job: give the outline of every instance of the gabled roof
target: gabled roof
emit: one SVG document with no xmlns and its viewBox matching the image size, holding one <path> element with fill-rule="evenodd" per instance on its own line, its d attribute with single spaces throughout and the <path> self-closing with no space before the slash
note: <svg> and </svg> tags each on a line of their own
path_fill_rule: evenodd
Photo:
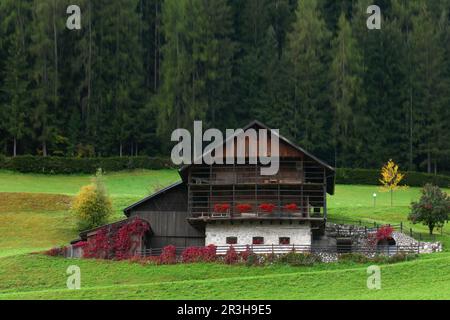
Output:
<svg viewBox="0 0 450 320">
<path fill-rule="evenodd" d="M 331 166 L 322 160 L 321 160 L 310 153 L 301 147 L 295 144 L 285 137 L 278 133 L 279 140 L 283 141 L 295 149 L 299 151 L 315 161 L 327 169 L 334 172 L 335 168 Z M 245 131 L 256 126 L 261 129 L 265 129 L 269 131 L 272 129 L 258 120 L 254 120 L 241 129 Z M 181 167 L 178 171 L 181 173 L 192 165 L 188 164 Z M 223 143 L 224 144 L 231 139 L 235 138 L 239 135 L 235 133 L 234 135 L 227 138 Z M 201 155 L 203 156 L 209 153 L 213 151 L 211 150 Z M 275 132 L 271 131 L 272 134 L 275 134 Z"/>
<path fill-rule="evenodd" d="M 282 135 L 278 134 L 279 139 L 283 141 L 295 149 L 299 151 L 308 157 L 312 159 L 321 165 L 326 169 L 329 174 L 327 174 L 327 190 L 329 194 L 334 194 L 334 180 L 335 168 L 329 165 L 325 162 L 319 159 L 304 149 L 297 145 L 293 143 L 288 139 Z M 182 166 L 179 170 L 179 174 L 183 180 L 177 182 L 164 188 L 149 196 L 129 206 L 123 210 L 126 216 L 129 216 L 130 211 L 136 207 L 142 204 L 167 192 L 168 191 L 185 183 L 186 175 L 184 174 L 185 170 L 191 166 L 191 164 Z M 245 131 L 255 126 L 263 129 L 272 130 L 268 126 L 257 120 L 254 120 L 242 129 Z M 223 141 L 224 145 L 229 139 L 233 139 L 238 135 L 236 134 Z M 203 156 L 208 153 L 205 153 L 201 156 Z M 275 134 L 274 132 L 271 133 Z"/>
<path fill-rule="evenodd" d="M 151 199 L 163 194 L 168 191 L 174 188 L 183 184 L 183 181 L 181 180 L 160 190 L 141 200 L 129 206 L 123 210 L 123 211 L 127 217 L 128 216 L 130 211 L 131 210 L 136 207 L 143 203 L 144 203 Z"/>
</svg>

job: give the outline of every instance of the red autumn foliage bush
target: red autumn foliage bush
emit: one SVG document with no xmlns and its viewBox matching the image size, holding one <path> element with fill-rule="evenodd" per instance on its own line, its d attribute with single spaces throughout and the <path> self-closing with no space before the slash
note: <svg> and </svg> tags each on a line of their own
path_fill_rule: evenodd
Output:
<svg viewBox="0 0 450 320">
<path fill-rule="evenodd" d="M 241 259 L 245 262 L 246 262 L 251 254 L 253 254 L 253 253 L 248 245 L 247 244 L 246 250 L 241 252 L 239 255 Z"/>
<path fill-rule="evenodd" d="M 115 257 L 119 260 L 127 259 L 134 255 L 134 254 L 141 242 L 144 235 L 149 229 L 149 225 L 144 221 L 140 219 L 134 219 L 131 223 L 127 223 L 120 228 L 115 236 L 114 241 L 114 245 Z"/>
<path fill-rule="evenodd" d="M 207 262 L 211 262 L 215 261 L 217 257 L 216 254 L 216 246 L 212 245 L 210 245 L 206 247 L 190 247 L 185 249 L 182 253 L 182 262 L 184 263 Z"/>
<path fill-rule="evenodd" d="M 239 258 L 238 254 L 233 246 L 229 246 L 231 247 L 228 249 L 224 258 L 224 262 L 227 264 L 234 264 L 238 262 Z"/>
<path fill-rule="evenodd" d="M 276 206 L 274 204 L 270 203 L 264 203 L 260 205 L 259 208 L 263 211 L 268 213 L 272 213 Z"/>
<path fill-rule="evenodd" d="M 72 245 L 73 248 L 83 248 L 87 246 L 88 244 L 88 242 L 86 241 L 80 241 Z"/>
<path fill-rule="evenodd" d="M 238 204 L 236 207 L 239 212 L 242 213 L 248 212 L 252 211 L 252 206 L 249 204 Z"/>
<path fill-rule="evenodd" d="M 376 235 L 376 239 L 379 241 L 383 240 L 387 240 L 391 238 L 394 230 L 391 226 L 385 225 L 387 226 L 383 226 L 378 229 Z"/>
<path fill-rule="evenodd" d="M 177 262 L 176 251 L 176 247 L 172 245 L 171 245 L 164 247 L 160 256 L 159 257 L 159 264 L 174 264 Z"/>
<path fill-rule="evenodd" d="M 99 229 L 95 235 L 95 236 L 91 238 L 88 242 L 88 244 L 84 247 L 83 252 L 83 257 L 86 258 L 105 259 L 109 258 L 112 248 L 110 242 L 110 238 L 109 233 L 106 227 L 102 227 L 104 228 Z"/>
<path fill-rule="evenodd" d="M 292 204 L 288 204 L 283 207 L 285 210 L 292 211 L 298 211 L 299 209 L 298 205 L 294 203 L 290 203 Z"/>
<path fill-rule="evenodd" d="M 60 256 L 65 256 L 65 255 L 67 248 L 65 247 L 54 247 L 56 248 L 51 248 L 43 253 L 49 256 L 55 257 Z"/>
<path fill-rule="evenodd" d="M 228 204 L 215 204 L 214 207 L 214 211 L 218 213 L 224 213 L 228 212 L 229 208 L 230 210 L 230 205 Z"/>
<path fill-rule="evenodd" d="M 119 227 L 104 227 L 98 230 L 94 237 L 91 238 L 87 243 L 83 245 L 83 258 L 89 258 L 103 259 L 114 258 L 120 260 L 128 259 L 135 255 L 135 252 L 144 235 L 149 229 L 148 223 L 136 217 L 135 219 Z"/>
</svg>

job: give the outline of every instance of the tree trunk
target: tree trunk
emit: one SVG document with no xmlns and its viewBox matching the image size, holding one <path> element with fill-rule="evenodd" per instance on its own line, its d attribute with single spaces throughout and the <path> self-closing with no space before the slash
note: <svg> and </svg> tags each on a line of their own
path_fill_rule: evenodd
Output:
<svg viewBox="0 0 450 320">
<path fill-rule="evenodd" d="M 120 143 L 119 150 L 119 156 L 122 157 L 123 151 L 123 147 L 122 143 Z"/>
<path fill-rule="evenodd" d="M 429 150 L 427 153 L 427 173 L 430 174 L 431 174 L 431 154 Z"/>
<path fill-rule="evenodd" d="M 13 157 L 16 157 L 17 155 L 17 141 L 16 137 L 14 137 L 13 142 Z"/>
<path fill-rule="evenodd" d="M 42 143 L 42 148 L 43 156 L 46 157 L 47 157 L 47 145 L 45 139 Z"/>
</svg>

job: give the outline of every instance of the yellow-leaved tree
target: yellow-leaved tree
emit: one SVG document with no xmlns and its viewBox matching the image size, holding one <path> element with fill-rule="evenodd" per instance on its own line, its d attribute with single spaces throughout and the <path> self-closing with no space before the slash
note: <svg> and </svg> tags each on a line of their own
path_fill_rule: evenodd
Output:
<svg viewBox="0 0 450 320">
<path fill-rule="evenodd" d="M 391 159 L 381 168 L 381 178 L 379 181 L 383 184 L 382 189 L 390 192 L 391 200 L 391 206 L 393 206 L 393 192 L 401 187 L 400 183 L 403 179 L 405 175 L 399 172 L 399 166 Z M 403 188 L 407 186 L 402 186 Z"/>
<path fill-rule="evenodd" d="M 112 204 L 104 185 L 101 168 L 99 169 L 91 184 L 82 187 L 72 204 L 72 208 L 77 220 L 77 227 L 80 231 L 93 228 L 98 227 L 108 222 L 108 219 L 112 212 Z"/>
</svg>

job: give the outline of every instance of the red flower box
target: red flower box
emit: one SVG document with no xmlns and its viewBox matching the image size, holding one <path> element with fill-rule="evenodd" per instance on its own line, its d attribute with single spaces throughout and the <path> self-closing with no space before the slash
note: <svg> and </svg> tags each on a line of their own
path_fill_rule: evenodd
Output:
<svg viewBox="0 0 450 320">
<path fill-rule="evenodd" d="M 285 209 L 292 212 L 299 211 L 299 206 L 298 208 L 297 204 L 293 203 L 292 204 L 288 204 L 283 207 Z"/>
<path fill-rule="evenodd" d="M 251 212 L 252 210 L 252 206 L 249 204 L 238 204 L 236 207 L 239 212 L 242 213 Z"/>
<path fill-rule="evenodd" d="M 274 204 L 270 203 L 264 203 L 260 205 L 259 208 L 263 211 L 267 213 L 272 213 L 274 209 L 276 206 Z"/>
<path fill-rule="evenodd" d="M 221 213 L 227 213 L 229 210 L 230 209 L 230 205 L 228 204 L 215 204 L 214 207 L 214 212 Z"/>
</svg>

